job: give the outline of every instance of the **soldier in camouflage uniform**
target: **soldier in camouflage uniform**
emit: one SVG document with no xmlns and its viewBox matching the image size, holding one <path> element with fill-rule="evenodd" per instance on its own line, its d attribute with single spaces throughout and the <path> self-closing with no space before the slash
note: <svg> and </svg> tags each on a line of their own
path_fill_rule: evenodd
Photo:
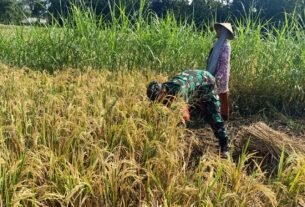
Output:
<svg viewBox="0 0 305 207">
<path fill-rule="evenodd" d="M 189 107 L 194 106 L 201 109 L 202 113 L 203 111 L 205 121 L 210 124 L 216 137 L 219 139 L 220 150 L 223 157 L 228 157 L 228 136 L 224 126 L 224 122 L 221 116 L 220 111 L 220 103 L 219 98 L 215 90 L 215 79 L 209 72 L 202 70 L 187 70 L 178 74 L 165 83 L 158 83 L 156 80 L 150 83 L 147 88 L 147 95 L 151 101 L 155 101 L 160 102 L 167 105 L 171 103 L 176 97 L 183 97 L 186 102 L 188 106 L 184 111 L 184 120 L 189 122 Z"/>
</svg>

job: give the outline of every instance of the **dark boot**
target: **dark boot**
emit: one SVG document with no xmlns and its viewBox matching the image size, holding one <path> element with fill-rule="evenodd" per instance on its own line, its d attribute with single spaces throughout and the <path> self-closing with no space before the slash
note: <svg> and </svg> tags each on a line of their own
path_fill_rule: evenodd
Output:
<svg viewBox="0 0 305 207">
<path fill-rule="evenodd" d="M 220 143 L 220 154 L 221 158 L 226 159 L 230 158 L 229 157 L 229 153 L 228 142 L 226 138 L 225 140 L 221 140 Z"/>
</svg>

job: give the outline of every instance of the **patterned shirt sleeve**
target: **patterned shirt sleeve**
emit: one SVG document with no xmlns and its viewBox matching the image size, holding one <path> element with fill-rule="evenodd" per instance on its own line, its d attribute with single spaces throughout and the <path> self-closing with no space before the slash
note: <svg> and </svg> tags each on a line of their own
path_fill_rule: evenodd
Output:
<svg viewBox="0 0 305 207">
<path fill-rule="evenodd" d="M 231 48 L 230 44 L 226 41 L 223 46 L 221 55 L 220 55 L 216 72 L 215 76 L 216 80 L 217 90 L 216 90 L 218 94 L 220 93 L 224 93 L 229 91 L 229 84 L 230 68 L 230 64 Z"/>
</svg>

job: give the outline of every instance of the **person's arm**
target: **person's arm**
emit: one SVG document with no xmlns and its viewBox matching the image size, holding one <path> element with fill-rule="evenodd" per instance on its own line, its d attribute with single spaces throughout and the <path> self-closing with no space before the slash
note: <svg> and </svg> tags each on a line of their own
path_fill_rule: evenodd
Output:
<svg viewBox="0 0 305 207">
<path fill-rule="evenodd" d="M 183 120 L 186 122 L 190 120 L 190 115 L 189 108 L 187 104 L 186 103 L 183 107 L 182 111 L 183 115 Z"/>
</svg>

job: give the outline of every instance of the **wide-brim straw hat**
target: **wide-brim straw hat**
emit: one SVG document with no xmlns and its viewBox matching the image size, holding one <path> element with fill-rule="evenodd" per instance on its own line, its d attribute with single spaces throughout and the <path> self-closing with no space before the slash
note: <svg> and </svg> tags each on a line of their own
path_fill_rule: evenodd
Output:
<svg viewBox="0 0 305 207">
<path fill-rule="evenodd" d="M 229 35 L 228 39 L 232 40 L 233 38 L 234 40 L 234 34 L 232 26 L 230 23 L 215 23 L 214 25 L 214 29 L 216 30 L 222 27 L 223 28 L 227 29 L 229 31 Z"/>
</svg>

